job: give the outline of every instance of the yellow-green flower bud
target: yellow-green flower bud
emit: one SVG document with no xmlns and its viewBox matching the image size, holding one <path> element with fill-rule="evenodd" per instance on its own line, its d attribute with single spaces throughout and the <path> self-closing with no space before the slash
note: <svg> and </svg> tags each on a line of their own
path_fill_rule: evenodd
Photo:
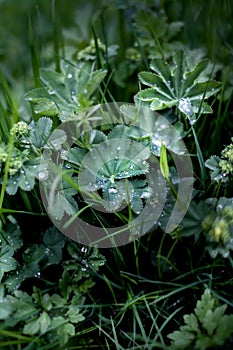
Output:
<svg viewBox="0 0 233 350">
<path fill-rule="evenodd" d="M 13 126 L 10 131 L 11 135 L 24 136 L 28 134 L 28 126 L 25 122 L 21 121 L 13 125 Z"/>
</svg>

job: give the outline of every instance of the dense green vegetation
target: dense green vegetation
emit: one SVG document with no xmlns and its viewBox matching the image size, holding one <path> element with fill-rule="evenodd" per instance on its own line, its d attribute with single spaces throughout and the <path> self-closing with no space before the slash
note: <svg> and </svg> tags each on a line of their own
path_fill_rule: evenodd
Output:
<svg viewBox="0 0 233 350">
<path fill-rule="evenodd" d="M 233 1 L 108 0 L 97 1 L 64 0 L 0 0 L 0 298 L 0 349 L 15 350 L 84 349 L 151 349 L 179 350 L 232 349 L 233 341 L 232 259 L 233 241 L 233 120 L 232 111 L 233 81 Z M 97 232 L 91 239 L 88 229 L 80 233 L 79 219 L 95 227 Z M 106 243 L 101 231 L 108 236 L 115 227 L 113 238 Z M 128 229 L 128 235 L 121 236 L 122 225 Z"/>
</svg>

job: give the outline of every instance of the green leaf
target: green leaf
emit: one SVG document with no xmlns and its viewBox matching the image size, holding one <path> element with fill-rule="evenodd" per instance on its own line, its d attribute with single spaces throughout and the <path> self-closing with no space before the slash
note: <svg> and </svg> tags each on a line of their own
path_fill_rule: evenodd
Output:
<svg viewBox="0 0 233 350">
<path fill-rule="evenodd" d="M 62 307 L 66 304 L 66 300 L 63 298 L 58 294 L 53 294 L 50 299 L 53 304 L 57 307 Z"/>
<path fill-rule="evenodd" d="M 186 324 L 186 326 L 182 326 L 182 329 L 186 329 L 190 331 L 197 332 L 198 332 L 199 328 L 198 320 L 194 314 L 189 314 L 191 315 L 184 315 L 184 321 Z"/>
<path fill-rule="evenodd" d="M 174 331 L 174 332 L 168 335 L 167 337 L 173 341 L 172 346 L 172 348 L 179 349 L 187 349 L 191 345 L 193 340 L 195 339 L 195 335 L 191 332 L 183 331 Z"/>
<path fill-rule="evenodd" d="M 34 104 L 34 112 L 42 116 L 58 116 L 62 122 L 77 115 L 82 109 L 87 107 L 93 103 L 91 98 L 94 93 L 99 90 L 99 87 L 107 72 L 104 70 L 94 70 L 94 67 L 89 63 L 83 63 L 78 66 L 72 62 L 62 61 L 61 64 L 62 71 L 59 73 L 51 69 L 45 68 L 40 69 L 40 77 L 44 86 L 43 88 L 35 89 L 26 94 L 25 98 Z"/>
<path fill-rule="evenodd" d="M 0 316 L 0 320 L 4 320 L 11 315 L 12 311 L 12 307 L 11 307 L 10 303 L 5 302 L 5 300 L 3 300 L 1 301 Z"/>
<path fill-rule="evenodd" d="M 13 270 L 16 268 L 17 264 L 16 260 L 13 257 L 14 253 L 14 249 L 10 246 L 6 244 L 0 247 L 0 283 L 5 273 Z"/>
<path fill-rule="evenodd" d="M 178 350 L 183 349 L 203 349 L 212 348 L 215 346 L 223 345 L 224 343 L 233 332 L 232 325 L 233 315 L 225 315 L 226 305 L 223 305 L 216 307 L 217 300 L 212 296 L 209 289 L 207 288 L 201 298 L 197 303 L 195 310 L 195 314 L 188 315 L 184 315 L 185 325 L 180 327 L 180 331 L 175 331 L 167 336 L 173 341 L 169 348 Z"/>
<path fill-rule="evenodd" d="M 140 72 L 139 74 L 139 78 L 142 83 L 153 88 L 154 89 L 156 93 L 158 93 L 163 96 L 164 96 L 169 99 L 170 99 L 170 95 L 173 95 L 173 93 L 171 89 L 170 90 L 169 85 L 164 83 L 162 78 L 159 76 L 153 73 L 149 72 Z"/>
<path fill-rule="evenodd" d="M 8 245 L 15 251 L 22 247 L 23 243 L 21 232 L 20 228 L 17 223 L 9 223 L 6 227 L 6 229 L 0 232 L 0 238 L 1 236 L 0 242 L 2 242 L 2 238 L 6 243 Z"/>
<path fill-rule="evenodd" d="M 81 166 L 82 162 L 82 161 L 84 157 L 88 152 L 88 150 L 83 148 L 77 147 L 74 147 L 70 148 L 65 158 L 67 159 L 67 161 L 78 166 Z"/>
<path fill-rule="evenodd" d="M 75 335 L 75 329 L 74 325 L 70 323 L 67 323 L 61 326 L 57 329 L 57 333 L 59 337 L 60 346 L 61 346 L 65 345 L 68 341 L 70 337 Z"/>
<path fill-rule="evenodd" d="M 30 321 L 26 324 L 24 325 L 23 332 L 24 334 L 28 334 L 33 335 L 39 333 L 42 335 L 42 334 L 46 333 L 51 322 L 50 318 L 46 312 L 44 310 L 41 315 L 37 318 Z"/>
<path fill-rule="evenodd" d="M 169 85 L 168 82 L 171 76 L 171 71 L 170 67 L 167 62 L 159 59 L 155 59 L 151 62 L 150 67 L 150 68 L 158 74 L 159 74 L 164 83 Z"/>
<path fill-rule="evenodd" d="M 51 215 L 57 220 L 61 220 L 65 213 L 71 216 L 75 214 L 78 210 L 78 206 L 76 202 L 73 198 L 74 197 L 71 196 L 76 194 L 76 190 L 74 188 L 66 186 L 68 187 L 66 188 L 62 188 L 56 189 L 56 190 L 53 197 L 51 196 L 48 205 L 49 203 L 48 209 Z"/>
<path fill-rule="evenodd" d="M 47 312 L 43 311 L 39 319 L 40 325 L 40 333 L 42 334 L 46 333 L 50 325 L 51 321 L 49 316 Z"/>
<path fill-rule="evenodd" d="M 187 237 L 194 235 L 196 241 L 198 239 L 202 231 L 202 222 L 205 218 L 208 212 L 208 208 L 205 202 L 201 200 L 198 204 L 193 201 L 192 201 L 186 214 L 181 224 L 182 226 L 182 236 Z"/>
<path fill-rule="evenodd" d="M 207 310 L 207 311 L 204 318 L 203 319 L 203 326 L 206 330 L 209 336 L 212 336 L 216 329 L 218 325 L 226 310 L 227 306 L 226 305 L 222 305 L 218 307 L 213 311 L 211 310 Z"/>
<path fill-rule="evenodd" d="M 208 59 L 203 59 L 198 63 L 194 69 L 194 70 L 186 72 L 185 74 L 184 89 L 185 94 L 189 92 L 191 87 L 194 85 L 195 85 L 196 81 L 202 72 L 204 71 L 208 64 Z"/>
<path fill-rule="evenodd" d="M 219 165 L 220 159 L 220 157 L 213 155 L 205 162 L 205 166 L 211 170 L 210 174 L 211 178 L 211 180 L 215 181 L 219 181 L 220 180 L 224 182 L 227 181 L 227 177 L 224 177 L 222 174 L 222 173 L 221 169 Z"/>
<path fill-rule="evenodd" d="M 169 168 L 168 164 L 167 155 L 166 147 L 162 144 L 160 150 L 160 169 L 162 174 L 166 179 L 169 178 Z"/>
<path fill-rule="evenodd" d="M 14 323 L 16 324 L 19 322 L 23 322 L 21 321 L 30 318 L 28 317 L 33 317 L 38 312 L 31 296 L 25 292 L 24 292 L 20 290 L 16 290 L 13 292 L 14 296 L 10 295 L 7 296 L 7 301 L 11 304 L 14 311 Z"/>
<path fill-rule="evenodd" d="M 39 157 L 31 160 L 25 161 L 22 166 L 15 175 L 9 177 L 7 183 L 6 189 L 7 193 L 11 195 L 15 195 L 19 187 L 23 190 L 26 191 L 30 191 L 34 188 L 35 184 L 35 179 L 38 179 L 39 175 L 40 168 L 39 166 L 41 161 Z"/>
<path fill-rule="evenodd" d="M 155 73 L 147 72 L 139 72 L 139 80 L 150 88 L 138 92 L 135 96 L 135 102 L 137 105 L 148 106 L 152 110 L 159 110 L 172 107 L 176 105 L 182 113 L 189 117 L 193 114 L 198 113 L 200 108 L 200 113 L 211 113 L 212 111 L 211 107 L 205 103 L 203 101 L 218 92 L 221 86 L 218 82 L 206 79 L 205 83 L 201 80 L 204 72 L 207 68 L 208 64 L 208 60 L 202 60 L 197 64 L 193 70 L 188 67 L 184 53 L 182 50 L 176 52 L 173 57 L 173 63 L 170 67 L 166 61 L 157 59 L 153 60 L 150 67 Z M 188 109 L 184 108 L 180 108 L 183 101 L 189 101 L 190 105 Z"/>
<path fill-rule="evenodd" d="M 70 92 L 66 85 L 65 80 L 64 74 L 56 72 L 51 69 L 47 68 L 41 68 L 40 73 L 40 77 L 45 86 L 48 90 L 52 97 L 53 93 L 59 100 L 64 102 L 67 103 L 70 99 Z"/>
<path fill-rule="evenodd" d="M 52 121 L 50 118 L 42 117 L 36 122 L 32 132 L 31 135 L 31 142 L 38 148 L 39 148 L 43 147 L 46 143 L 51 132 L 52 126 Z"/>
<path fill-rule="evenodd" d="M 47 259 L 47 265 L 54 264 L 58 264 L 62 259 L 62 248 L 64 247 L 65 241 L 63 237 L 64 236 L 60 234 L 55 227 L 54 227 L 47 229 L 43 236 L 43 242 L 45 246 L 45 252 Z"/>
<path fill-rule="evenodd" d="M 64 130 L 58 129 L 56 129 L 51 135 L 48 140 L 48 142 L 46 146 L 46 148 L 51 148 L 56 150 L 60 150 L 62 148 L 62 144 L 64 144 L 66 142 L 67 138 L 67 136 Z"/>
<path fill-rule="evenodd" d="M 24 334 L 28 334 L 33 335 L 37 333 L 38 333 L 38 332 L 40 328 L 40 326 L 39 319 L 35 319 L 31 321 L 24 325 L 23 332 Z"/>
<path fill-rule="evenodd" d="M 73 323 L 78 323 L 86 319 L 85 318 L 81 313 L 80 315 L 80 309 L 76 307 L 78 306 L 76 305 L 70 305 L 68 310 L 66 314 L 68 317 L 70 322 Z"/>
<path fill-rule="evenodd" d="M 212 310 L 215 304 L 215 300 L 214 299 L 211 295 L 211 293 L 209 289 L 206 289 L 204 293 L 201 298 L 201 300 L 197 301 L 196 307 L 195 309 L 195 313 L 199 320 L 203 323 L 204 320 L 206 316 L 206 314 L 208 310 Z"/>
<path fill-rule="evenodd" d="M 183 51 L 178 51 L 174 54 L 173 58 L 174 66 L 171 71 L 171 85 L 173 86 L 175 94 L 177 96 L 177 100 L 178 99 L 182 98 L 184 86 L 184 75 L 186 68 L 186 62 Z"/>
</svg>

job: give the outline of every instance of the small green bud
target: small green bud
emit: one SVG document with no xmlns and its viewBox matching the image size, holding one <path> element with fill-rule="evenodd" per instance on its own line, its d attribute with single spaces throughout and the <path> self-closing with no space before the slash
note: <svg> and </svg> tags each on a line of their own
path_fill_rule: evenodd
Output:
<svg viewBox="0 0 233 350">
<path fill-rule="evenodd" d="M 1 146 L 0 149 L 0 162 L 5 162 L 7 158 L 7 154 L 3 148 Z"/>
<path fill-rule="evenodd" d="M 17 157 L 12 159 L 10 164 L 9 173 L 11 176 L 15 175 L 19 169 L 23 166 L 23 162 L 21 158 Z"/>
<path fill-rule="evenodd" d="M 25 122 L 21 121 L 13 125 L 13 127 L 12 127 L 10 132 L 12 136 L 26 136 L 28 133 L 28 126 Z"/>
</svg>

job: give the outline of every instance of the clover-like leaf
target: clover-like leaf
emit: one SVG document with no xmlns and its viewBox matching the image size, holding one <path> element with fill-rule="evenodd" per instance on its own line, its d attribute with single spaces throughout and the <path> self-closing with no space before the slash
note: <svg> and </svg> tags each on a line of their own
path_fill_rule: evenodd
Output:
<svg viewBox="0 0 233 350">
<path fill-rule="evenodd" d="M 211 180 L 215 181 L 219 181 L 220 180 L 224 182 L 228 181 L 227 180 L 227 176 L 223 176 L 223 174 L 222 169 L 221 169 L 219 164 L 221 159 L 220 158 L 220 157 L 213 155 L 205 162 L 205 166 L 211 170 L 210 174 Z"/>
<path fill-rule="evenodd" d="M 7 183 L 6 190 L 8 194 L 13 195 L 16 193 L 19 187 L 23 190 L 26 191 L 31 191 L 33 188 L 35 184 L 35 179 L 39 179 L 40 165 L 40 158 L 38 157 L 31 160 L 28 160 L 24 162 L 22 166 L 17 172 L 17 173 L 12 176 L 9 177 Z"/>
<path fill-rule="evenodd" d="M 173 57 L 173 65 L 169 66 L 167 62 L 159 59 L 154 59 L 151 64 L 150 67 L 153 72 L 143 72 L 139 73 L 139 80 L 146 85 L 150 87 L 137 93 L 135 97 L 135 102 L 149 107 L 153 110 L 160 110 L 165 108 L 169 108 L 173 106 L 177 106 L 179 110 L 189 118 L 200 110 L 201 113 L 212 113 L 212 108 L 203 101 L 219 91 L 221 84 L 210 79 L 204 82 L 197 81 L 202 72 L 207 68 L 208 60 L 204 59 L 198 63 L 193 70 L 189 70 L 186 60 L 185 55 L 183 51 L 178 51 Z"/>
</svg>

